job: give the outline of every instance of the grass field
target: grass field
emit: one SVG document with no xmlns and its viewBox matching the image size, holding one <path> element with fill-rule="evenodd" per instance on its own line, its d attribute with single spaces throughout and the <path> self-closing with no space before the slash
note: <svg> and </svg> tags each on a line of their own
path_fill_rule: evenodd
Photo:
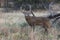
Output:
<svg viewBox="0 0 60 40">
<path fill-rule="evenodd" d="M 23 14 L 20 12 L 14 12 L 12 13 L 4 13 L 0 14 L 0 40 L 31 40 L 30 35 L 31 37 L 31 28 L 26 21 Z M 58 30 L 57 29 L 56 27 L 55 29 L 55 25 L 54 23 L 54 27 L 53 27 L 49 29 L 49 33 L 48 34 L 44 34 L 44 30 L 41 26 L 37 26 L 35 27 L 34 38 L 36 40 L 59 40 L 59 36 L 57 35 L 60 35 Z M 36 14 L 34 15 L 38 15 L 40 14 Z M 40 16 L 42 16 L 41 14 Z M 35 12 L 34 11 L 34 13 L 35 13 Z M 42 12 L 41 11 L 41 13 L 42 13 Z M 45 11 L 45 13 L 46 13 L 46 12 Z"/>
</svg>

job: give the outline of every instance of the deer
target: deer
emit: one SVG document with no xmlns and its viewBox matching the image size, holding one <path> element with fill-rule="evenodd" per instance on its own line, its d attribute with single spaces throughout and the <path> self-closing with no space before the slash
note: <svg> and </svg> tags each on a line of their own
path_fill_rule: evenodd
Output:
<svg viewBox="0 0 60 40">
<path fill-rule="evenodd" d="M 35 27 L 33 26 L 39 25 L 43 25 L 47 27 L 43 27 L 45 30 L 46 32 L 48 27 L 49 29 L 51 27 L 50 24 L 50 20 L 55 18 L 54 22 L 53 23 L 60 18 L 60 13 L 55 12 L 56 11 L 59 11 L 60 10 L 56 10 L 57 8 L 55 10 L 55 11 L 54 11 L 53 7 L 50 7 L 55 3 L 51 2 L 49 5 L 49 10 L 51 14 L 49 16 L 45 17 L 36 17 L 32 11 L 31 7 L 32 6 L 28 4 L 28 7 L 27 5 L 23 13 L 25 16 L 25 18 L 28 23 L 33 29 L 34 32 Z M 52 10 L 53 12 L 51 12 Z M 60 4 L 59 3 L 59 5 L 60 5 Z M 59 6 L 58 7 L 59 9 Z M 54 13 L 55 13 L 55 14 L 54 15 Z"/>
<path fill-rule="evenodd" d="M 55 21 L 58 19 L 59 19 L 60 14 L 56 14 L 52 16 L 53 15 L 50 15 L 46 17 L 36 17 L 31 9 L 31 5 L 27 5 L 30 7 L 25 7 L 27 8 L 23 10 L 23 13 L 27 22 L 31 27 L 32 28 L 32 32 L 34 32 L 35 28 L 36 25 L 40 25 L 38 26 L 44 25 L 42 27 L 46 30 L 44 31 L 48 33 L 48 29 L 52 27 L 51 22 L 50 24 L 50 20 L 56 18 Z M 33 40 L 34 40 L 34 39 L 33 38 Z"/>
<path fill-rule="evenodd" d="M 51 26 L 50 21 L 47 17 L 36 17 L 33 12 L 32 13 L 31 6 L 29 4 L 27 8 L 23 10 L 23 13 L 27 22 L 30 26 L 32 30 L 30 34 L 32 35 L 30 36 L 31 40 L 36 40 L 34 38 L 34 34 L 35 26 L 39 25 L 40 27 L 42 25 L 45 30 L 45 33 L 48 33 L 48 28 L 52 27 Z"/>
<path fill-rule="evenodd" d="M 27 22 L 31 27 L 31 29 L 32 27 L 34 32 L 34 30 L 36 25 L 43 25 L 43 27 L 47 33 L 47 29 L 51 27 L 50 22 L 50 21 L 49 17 L 36 17 L 32 11 L 31 8 L 30 4 L 29 6 L 30 8 L 27 7 L 25 12 L 25 9 L 23 13 L 25 16 L 25 18 Z"/>
<path fill-rule="evenodd" d="M 45 29 L 45 32 L 47 32 L 48 33 L 48 30 L 50 28 L 53 26 L 51 24 L 50 22 L 51 19 L 56 19 L 51 23 L 54 24 L 58 19 L 60 19 L 59 15 L 60 16 L 60 13 L 57 14 L 57 12 L 52 10 L 51 5 L 53 5 L 53 2 L 52 2 L 49 4 L 49 11 L 50 11 L 50 15 L 46 17 L 36 17 L 31 9 L 31 5 L 28 5 L 29 6 L 29 8 L 28 7 L 26 7 L 27 8 L 22 11 L 25 17 L 26 20 L 27 22 L 30 26 L 32 28 L 32 32 L 34 32 L 35 28 L 36 25 L 39 25 L 40 26 L 43 25 L 42 27 Z M 52 12 L 51 11 L 52 11 Z M 54 14 L 53 13 L 54 13 Z M 52 15 L 53 14 L 53 15 Z"/>
</svg>

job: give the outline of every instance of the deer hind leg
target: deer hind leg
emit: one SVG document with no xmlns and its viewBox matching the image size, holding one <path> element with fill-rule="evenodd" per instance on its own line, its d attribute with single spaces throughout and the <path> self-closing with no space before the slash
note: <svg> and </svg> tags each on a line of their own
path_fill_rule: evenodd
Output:
<svg viewBox="0 0 60 40">
<path fill-rule="evenodd" d="M 48 34 L 48 31 L 46 26 L 44 24 L 43 26 L 44 30 L 44 34 Z"/>
<path fill-rule="evenodd" d="M 49 27 L 50 29 L 51 25 L 49 21 L 45 21 L 44 24 L 45 33 L 48 33 L 49 31 Z"/>
</svg>

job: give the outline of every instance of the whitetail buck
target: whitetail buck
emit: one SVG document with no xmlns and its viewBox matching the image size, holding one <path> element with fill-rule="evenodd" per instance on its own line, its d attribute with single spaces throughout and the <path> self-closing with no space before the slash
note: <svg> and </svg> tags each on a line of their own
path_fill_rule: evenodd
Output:
<svg viewBox="0 0 60 40">
<path fill-rule="evenodd" d="M 50 20 L 51 19 L 57 18 L 56 19 L 55 21 L 60 18 L 59 16 L 60 16 L 59 12 L 58 14 L 55 14 L 54 13 L 56 12 L 52 11 L 54 12 L 50 14 L 53 14 L 55 15 L 51 15 L 46 17 L 36 17 L 33 13 L 31 9 L 31 5 L 28 5 L 24 7 L 26 8 L 23 10 L 23 14 L 25 15 L 25 18 L 28 23 L 33 29 L 34 32 L 34 30 L 36 25 L 43 25 L 43 29 L 44 27 L 45 31 L 49 31 L 47 29 L 51 27 Z M 50 6 L 54 3 L 51 3 L 49 7 L 50 13 L 52 8 Z"/>
<path fill-rule="evenodd" d="M 60 14 L 56 14 L 52 16 L 52 15 L 45 17 L 36 17 L 33 13 L 31 9 L 31 8 L 30 4 L 28 8 L 27 6 L 25 10 L 23 10 L 23 15 L 24 13 L 25 17 L 26 20 L 33 30 L 34 33 L 35 26 L 38 25 L 40 26 L 43 25 L 43 28 L 46 30 L 44 31 L 48 33 L 48 29 L 52 26 L 50 22 L 50 19 L 52 19 L 56 18 L 55 22 L 57 19 L 60 19 L 56 17 L 60 16 Z M 32 40 L 34 40 L 33 38 Z M 30 8 L 29 9 L 29 7 L 30 7 Z"/>
<path fill-rule="evenodd" d="M 40 25 L 38 26 L 43 25 L 43 27 L 47 33 L 48 30 L 47 29 L 51 27 L 50 21 L 49 17 L 36 17 L 33 13 L 31 9 L 31 4 L 30 6 L 29 4 L 28 7 L 25 8 L 27 9 L 23 10 L 23 14 L 25 15 L 25 18 L 28 23 L 31 27 L 31 29 L 32 27 L 34 32 L 34 30 L 36 25 Z M 30 8 L 27 8 L 29 7 L 30 7 Z"/>
<path fill-rule="evenodd" d="M 25 15 L 25 18 L 28 24 L 31 26 L 32 30 L 30 34 L 30 36 L 31 40 L 35 40 L 34 35 L 35 26 L 37 25 L 41 26 L 42 25 L 45 30 L 46 33 L 48 33 L 48 28 L 52 27 L 51 26 L 49 18 L 45 17 L 36 17 L 33 13 L 31 9 L 31 6 L 29 4 L 30 10 L 27 6 L 25 10 L 23 10 L 23 14 Z"/>
</svg>

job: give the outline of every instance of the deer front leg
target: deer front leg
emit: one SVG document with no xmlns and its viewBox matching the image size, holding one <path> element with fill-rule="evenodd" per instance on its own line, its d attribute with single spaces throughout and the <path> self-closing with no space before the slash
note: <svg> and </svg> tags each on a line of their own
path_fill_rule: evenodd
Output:
<svg viewBox="0 0 60 40">
<path fill-rule="evenodd" d="M 36 40 L 34 38 L 34 31 L 32 27 L 31 28 L 30 39 L 32 40 Z"/>
</svg>

